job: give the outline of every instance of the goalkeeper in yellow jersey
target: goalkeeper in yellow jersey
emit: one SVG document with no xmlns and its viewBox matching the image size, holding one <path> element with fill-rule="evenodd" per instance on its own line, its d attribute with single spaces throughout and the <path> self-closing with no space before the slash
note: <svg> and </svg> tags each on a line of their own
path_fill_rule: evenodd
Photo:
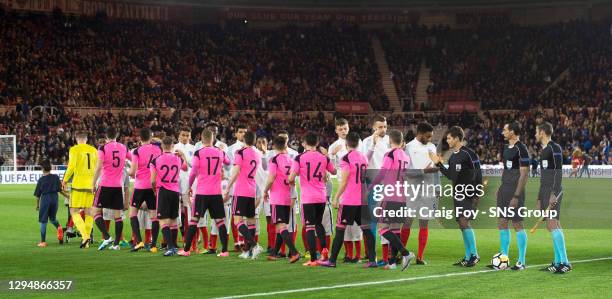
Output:
<svg viewBox="0 0 612 299">
<path fill-rule="evenodd" d="M 75 136 L 78 144 L 70 148 L 69 155 L 68 169 L 66 171 L 62 183 L 62 189 L 65 190 L 68 182 L 72 179 L 72 185 L 70 197 L 70 213 L 75 226 L 82 236 L 81 248 L 85 248 L 89 246 L 94 221 L 90 211 L 93 204 L 94 196 L 92 192 L 92 185 L 94 173 L 98 160 L 98 156 L 96 148 L 87 144 L 87 132 L 83 131 L 78 131 Z M 80 211 L 84 209 L 85 219 L 81 218 Z"/>
</svg>

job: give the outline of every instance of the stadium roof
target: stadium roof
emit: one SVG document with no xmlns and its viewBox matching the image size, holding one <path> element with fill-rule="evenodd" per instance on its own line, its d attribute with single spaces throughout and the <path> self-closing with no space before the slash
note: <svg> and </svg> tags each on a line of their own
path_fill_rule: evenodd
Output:
<svg viewBox="0 0 612 299">
<path fill-rule="evenodd" d="M 140 2 L 163 4 L 194 5 L 198 6 L 221 7 L 267 7 L 290 8 L 350 8 L 354 9 L 373 8 L 445 8 L 468 7 L 505 7 L 528 6 L 557 5 L 585 5 L 605 2 L 608 0 L 560 0 L 556 1 L 552 0 L 134 0 Z"/>
</svg>

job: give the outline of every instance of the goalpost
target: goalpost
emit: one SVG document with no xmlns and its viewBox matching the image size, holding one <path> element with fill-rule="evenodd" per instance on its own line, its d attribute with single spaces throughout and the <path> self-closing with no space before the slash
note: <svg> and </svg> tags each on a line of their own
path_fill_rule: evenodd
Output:
<svg viewBox="0 0 612 299">
<path fill-rule="evenodd" d="M 0 167 L 0 172 L 7 171 L 17 171 L 17 163 L 16 140 L 16 135 L 0 135 L 0 162 L 4 159 L 4 163 Z"/>
</svg>

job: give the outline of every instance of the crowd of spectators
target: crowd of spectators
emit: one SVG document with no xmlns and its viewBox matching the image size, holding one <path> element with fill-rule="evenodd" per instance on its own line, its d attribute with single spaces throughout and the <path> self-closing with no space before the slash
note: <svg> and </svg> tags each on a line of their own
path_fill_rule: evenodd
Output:
<svg viewBox="0 0 612 299">
<path fill-rule="evenodd" d="M 7 14 L 0 18 L 0 43 L 7 46 L 0 47 L 0 104 L 14 104 L 20 97 L 26 99 L 30 107 L 38 106 L 153 107 L 196 108 L 210 106 L 224 106 L 228 109 L 293 110 L 333 110 L 335 101 L 369 101 L 374 109 L 380 110 L 387 106 L 367 33 L 356 27 L 323 25 L 307 27 L 288 27 L 269 29 L 252 29 L 242 23 L 219 25 L 202 24 L 190 25 L 180 23 L 124 20 L 111 20 L 103 18 L 27 15 Z"/>
<path fill-rule="evenodd" d="M 609 153 L 612 130 L 612 103 L 610 99 L 612 75 L 610 34 L 599 24 L 579 22 L 533 27 L 520 27 L 508 24 L 470 29 L 453 30 L 443 27 L 410 26 L 400 29 L 369 31 L 360 28 L 325 25 L 252 30 L 243 24 L 199 25 L 70 17 L 4 14 L 0 19 L 0 105 L 17 107 L 0 115 L 0 134 L 16 134 L 19 165 L 35 165 L 44 157 L 56 164 L 66 164 L 68 148 L 74 144 L 73 134 L 78 130 L 88 130 L 94 145 L 109 125 L 120 128 L 122 141 L 132 148 L 136 146 L 139 127 L 150 127 L 156 132 L 175 134 L 182 125 L 194 128 L 193 136 L 212 119 L 220 124 L 220 139 L 232 144 L 234 127 L 241 122 L 261 136 L 271 136 L 278 129 L 288 130 L 291 135 L 291 146 L 298 149 L 300 137 L 308 130 L 318 131 L 324 147 L 335 140 L 333 120 L 322 113 L 308 114 L 299 111 L 331 111 L 335 102 L 355 100 L 370 102 L 376 111 L 387 108 L 370 41 L 372 33 L 379 36 L 401 97 L 413 102 L 420 63 L 424 60 L 431 68 L 431 94 L 448 89 L 469 89 L 485 110 L 482 114 L 423 114 L 412 118 L 402 114 L 389 116 L 389 125 L 406 130 L 420 121 L 428 121 L 438 128 L 457 124 L 467 129 L 467 142 L 478 151 L 483 163 L 497 163 L 503 143 L 501 132 L 504 124 L 510 120 L 519 120 L 525 127 L 523 138 L 535 158 L 539 152 L 533 136 L 535 124 L 545 119 L 556 127 L 554 139 L 563 146 L 565 163 L 569 163 L 571 151 L 577 147 L 592 157 L 592 164 L 612 164 Z M 102 113 L 82 115 L 67 108 L 82 106 L 152 108 L 173 108 L 175 113 L 166 116 L 156 109 L 140 115 Z M 351 129 L 366 137 L 370 132 L 367 117 L 349 117 Z M 521 111 L 508 114 L 495 114 L 485 111 L 490 108 L 507 108 Z M 271 111 L 289 111 L 294 113 L 280 116 Z M 566 74 L 551 86 L 552 81 L 566 70 Z M 247 114 L 231 112 L 243 109 L 253 111 Z"/>
</svg>

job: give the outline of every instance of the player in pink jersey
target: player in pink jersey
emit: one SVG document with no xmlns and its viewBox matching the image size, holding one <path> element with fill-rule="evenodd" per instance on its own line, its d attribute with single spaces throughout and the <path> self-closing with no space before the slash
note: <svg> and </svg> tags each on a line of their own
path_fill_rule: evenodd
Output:
<svg viewBox="0 0 612 299">
<path fill-rule="evenodd" d="M 375 238 L 370 226 L 370 213 L 367 202 L 367 198 L 368 194 L 365 188 L 365 182 L 368 160 L 366 156 L 357 150 L 360 140 L 358 133 L 351 132 L 346 137 L 346 145 L 348 153 L 341 158 L 340 165 L 341 173 L 339 187 L 332 201 L 333 208 L 340 208 L 337 216 L 336 233 L 333 242 L 331 255 L 328 261 L 324 261 L 320 263 L 321 266 L 330 267 L 335 267 L 337 258 L 343 243 L 345 231 L 346 227 L 357 223 L 361 228 L 365 237 L 369 262 L 366 267 L 376 267 Z M 340 205 L 338 205 L 338 198 L 340 198 Z"/>
<path fill-rule="evenodd" d="M 244 136 L 245 146 L 234 153 L 234 164 L 231 170 L 231 174 L 227 189 L 224 194 L 224 201 L 229 200 L 229 190 L 233 189 L 234 198 L 232 204 L 233 217 L 239 232 L 246 239 L 247 250 L 240 255 L 241 258 L 250 258 L 255 259 L 264 249 L 255 241 L 254 237 L 256 233 L 255 210 L 257 205 L 255 197 L 257 192 L 255 179 L 258 168 L 261 162 L 261 154 L 254 147 L 256 136 L 254 132 L 246 132 Z M 246 224 L 243 220 L 243 217 L 248 219 Z"/>
<path fill-rule="evenodd" d="M 306 229 L 309 249 L 311 260 L 303 265 L 306 266 L 317 266 L 316 238 L 319 238 L 322 250 L 321 255 L 322 260 L 326 260 L 328 255 L 326 247 L 325 230 L 322 224 L 322 219 L 326 203 L 326 171 L 332 174 L 336 174 L 336 170 L 328 157 L 317 151 L 319 142 L 317 133 L 310 132 L 305 135 L 304 144 L 305 151 L 296 157 L 293 163 L 291 173 L 288 181 L 294 185 L 296 176 L 300 177 L 302 217 L 303 224 Z"/>
<path fill-rule="evenodd" d="M 374 187 L 379 184 L 388 185 L 395 185 L 397 182 L 401 183 L 406 179 L 411 163 L 410 158 L 403 149 L 403 135 L 401 131 L 394 129 L 389 132 L 389 137 L 391 148 L 385 155 L 383 159 L 383 163 L 379 173 L 372 183 Z M 379 218 L 381 236 L 388 240 L 391 247 L 391 253 L 388 264 L 384 266 L 384 269 L 396 269 L 396 259 L 398 252 L 402 254 L 402 271 L 406 269 L 415 257 L 414 253 L 410 252 L 403 246 L 400 236 L 400 227 L 407 220 L 402 217 L 384 217 Z M 374 215 L 385 215 L 385 212 L 396 211 L 406 208 L 406 196 L 402 194 L 394 194 L 394 195 L 383 198 L 380 207 L 374 208 L 379 210 L 380 214 L 375 211 Z"/>
<path fill-rule="evenodd" d="M 124 203 L 123 188 L 123 173 L 126 159 L 131 159 L 131 154 L 125 145 L 117 142 L 118 132 L 114 127 L 109 127 L 106 132 L 106 143 L 98 148 L 98 161 L 93 180 L 93 190 L 95 197 L 93 206 L 95 223 L 102 233 L 104 240 L 97 250 L 103 250 L 113 242 L 113 239 L 108 232 L 102 214 L 102 208 L 113 210 L 115 221 L 115 232 L 114 249 L 119 249 L 118 245 L 123 227 L 123 221 L 121 217 L 120 211 L 127 208 L 127 202 Z"/>
<path fill-rule="evenodd" d="M 162 233 L 165 239 L 168 242 L 167 249 L 163 256 L 174 256 L 178 251 L 176 241 L 172 236 L 171 227 L 176 226 L 178 214 L 180 198 L 180 170 L 187 170 L 187 165 L 185 155 L 182 151 L 173 152 L 173 137 L 167 136 L 162 139 L 162 145 L 163 153 L 151 162 L 151 181 L 153 189 L 157 191 L 157 218 L 159 219 L 162 229 Z"/>
<path fill-rule="evenodd" d="M 269 160 L 268 165 L 269 175 L 263 192 L 264 196 L 264 201 L 270 201 L 271 220 L 277 228 L 275 230 L 276 234 L 275 245 L 267 260 L 275 260 L 284 241 L 290 250 L 290 263 L 295 263 L 300 259 L 300 255 L 294 244 L 293 239 L 288 230 L 287 225 L 289 222 L 292 208 L 295 203 L 291 196 L 291 191 L 292 187 L 289 183 L 288 179 L 292 166 L 292 160 L 287 152 L 287 139 L 278 135 L 273 140 L 273 147 L 277 154 Z"/>
<path fill-rule="evenodd" d="M 197 187 L 195 199 L 192 202 L 191 210 L 192 214 L 189 223 L 189 229 L 187 232 L 184 249 L 177 253 L 182 256 L 189 256 L 192 240 L 197 231 L 197 225 L 201 217 L 208 211 L 217 226 L 222 245 L 222 250 L 218 257 L 228 257 L 229 255 L 227 248 L 228 239 L 227 228 L 225 222 L 225 214 L 222 190 L 223 166 L 231 164 L 225 153 L 220 149 L 214 146 L 215 137 L 212 131 L 205 129 L 202 133 L 202 143 L 204 147 L 195 152 L 192 161 L 192 167 L 189 178 L 188 187 L 190 189 L 197 177 Z"/>
<path fill-rule="evenodd" d="M 147 128 L 140 129 L 141 146 L 133 150 L 131 167 L 129 173 L 130 177 L 135 177 L 134 188 L 130 203 L 130 221 L 133 235 L 136 242 L 132 249 L 133 253 L 145 247 L 140 231 L 138 216 L 139 209 L 145 204 L 148 210 L 149 216 L 152 222 L 152 242 L 150 247 L 155 253 L 157 239 L 159 232 L 159 222 L 156 216 L 156 198 L 151 183 L 151 174 L 150 167 L 151 161 L 162 153 L 161 147 L 158 145 L 151 144 L 151 130 Z"/>
</svg>

